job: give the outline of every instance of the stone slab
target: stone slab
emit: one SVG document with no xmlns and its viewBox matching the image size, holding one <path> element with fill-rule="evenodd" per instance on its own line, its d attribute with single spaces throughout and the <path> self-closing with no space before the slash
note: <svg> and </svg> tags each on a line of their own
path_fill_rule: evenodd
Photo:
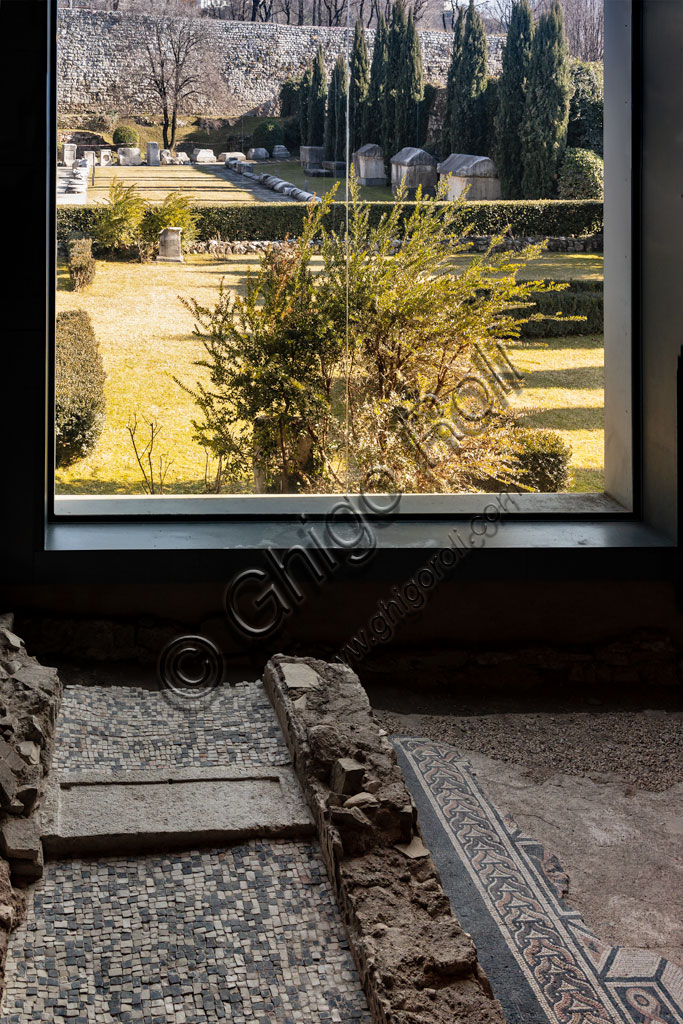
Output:
<svg viewBox="0 0 683 1024">
<path fill-rule="evenodd" d="M 190 848 L 202 845 L 231 843 L 237 840 L 257 837 L 288 838 L 313 834 L 312 820 L 291 770 L 280 768 L 276 771 L 230 773 L 217 771 L 170 776 L 166 773 L 120 773 L 118 779 L 95 774 L 61 777 L 48 794 L 43 817 L 43 842 L 46 855 L 52 857 L 98 853 L 121 853 Z"/>
</svg>

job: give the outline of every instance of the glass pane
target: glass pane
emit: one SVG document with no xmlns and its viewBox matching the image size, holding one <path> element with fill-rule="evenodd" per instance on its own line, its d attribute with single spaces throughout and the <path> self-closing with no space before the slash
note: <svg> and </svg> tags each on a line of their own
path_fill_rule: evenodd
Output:
<svg viewBox="0 0 683 1024">
<path fill-rule="evenodd" d="M 309 0 L 98 0 L 62 0 L 58 34 L 58 211 L 56 489 L 58 495 L 326 494 L 389 489 L 407 493 L 452 493 L 497 489 L 599 491 L 603 490 L 602 287 L 602 0 L 458 3 Z"/>
</svg>

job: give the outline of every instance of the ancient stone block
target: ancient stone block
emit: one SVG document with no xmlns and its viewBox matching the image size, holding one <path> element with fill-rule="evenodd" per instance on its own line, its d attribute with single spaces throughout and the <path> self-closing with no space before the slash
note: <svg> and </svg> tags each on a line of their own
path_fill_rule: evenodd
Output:
<svg viewBox="0 0 683 1024">
<path fill-rule="evenodd" d="M 160 232 L 159 241 L 159 254 L 157 258 L 157 262 L 183 262 L 183 258 L 181 240 L 182 228 L 176 227 L 167 227 Z"/>
<path fill-rule="evenodd" d="M 0 851 L 8 860 L 24 860 L 36 863 L 42 854 L 40 830 L 38 822 L 35 818 L 18 818 L 12 817 L 6 819 L 0 827 Z"/>
<path fill-rule="evenodd" d="M 386 186 L 386 175 L 382 150 L 379 145 L 369 143 L 362 146 L 353 154 L 352 159 L 356 176 L 360 185 L 374 187 L 381 187 Z"/>
<path fill-rule="evenodd" d="M 153 142 L 151 141 L 147 143 L 146 152 L 147 166 L 160 166 L 159 146 L 158 142 Z"/>
<path fill-rule="evenodd" d="M 265 148 L 261 147 L 256 147 L 248 150 L 247 155 L 247 160 L 256 160 L 256 161 L 269 159 L 269 153 Z"/>
<path fill-rule="evenodd" d="M 300 149 L 300 161 L 305 170 L 312 168 L 322 168 L 324 156 L 324 147 L 320 146 L 302 146 Z"/>
<path fill-rule="evenodd" d="M 65 166 L 72 167 L 77 158 L 77 145 L 70 143 L 65 143 L 63 146 L 63 162 Z"/>
<path fill-rule="evenodd" d="M 193 163 L 214 163 L 217 161 L 213 150 L 207 149 L 195 148 L 190 156 Z"/>
<path fill-rule="evenodd" d="M 350 795 L 359 793 L 363 787 L 363 779 L 365 772 L 364 766 L 351 758 L 340 758 L 333 764 L 330 780 L 330 787 L 334 793 Z"/>
<path fill-rule="evenodd" d="M 122 166 L 138 166 L 142 164 L 140 149 L 136 147 L 120 147 L 117 149 L 118 163 Z"/>
<path fill-rule="evenodd" d="M 447 199 L 452 200 L 458 199 L 467 188 L 466 200 L 495 200 L 501 197 L 500 181 L 494 162 L 488 157 L 465 154 L 451 154 L 447 159 L 438 164 L 437 168 L 441 181 L 448 179 Z"/>
<path fill-rule="evenodd" d="M 421 149 L 414 147 L 406 147 L 390 158 L 392 190 L 396 193 L 401 183 L 405 183 L 408 197 L 412 199 L 420 186 L 424 194 L 433 195 L 435 191 L 437 182 L 437 161 L 432 155 Z"/>
</svg>

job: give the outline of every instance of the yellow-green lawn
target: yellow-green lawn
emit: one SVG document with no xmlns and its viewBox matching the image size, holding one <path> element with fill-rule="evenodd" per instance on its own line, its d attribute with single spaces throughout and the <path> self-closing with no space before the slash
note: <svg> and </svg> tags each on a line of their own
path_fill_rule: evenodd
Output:
<svg viewBox="0 0 683 1024">
<path fill-rule="evenodd" d="M 169 192 L 179 190 L 183 192 L 197 205 L 213 205 L 225 202 L 236 203 L 251 203 L 257 201 L 253 191 L 238 186 L 227 180 L 225 169 L 220 165 L 173 165 L 154 167 L 140 166 L 124 167 L 95 167 L 95 183 L 88 185 L 88 204 L 102 202 L 108 198 L 110 185 L 114 177 L 126 185 L 136 185 L 142 197 L 150 202 L 161 202 Z M 283 199 L 277 193 L 273 193 L 279 200 Z"/>
<path fill-rule="evenodd" d="M 202 492 L 205 469 L 205 453 L 192 439 L 191 419 L 198 413 L 191 397 L 171 379 L 171 374 L 191 385 L 206 371 L 191 365 L 203 353 L 201 342 L 192 336 L 193 319 L 177 296 L 192 297 L 205 304 L 213 304 L 221 277 L 229 288 L 242 289 L 246 272 L 258 266 L 257 256 L 230 257 L 220 261 L 207 256 L 193 256 L 183 264 L 149 264 L 98 260 L 95 281 L 81 293 L 73 293 L 65 267 L 59 267 L 57 311 L 79 307 L 91 315 L 106 369 L 106 426 L 94 453 L 56 476 L 58 493 L 143 493 L 142 481 L 126 426 L 131 416 L 156 417 L 162 429 L 155 452 L 173 460 L 165 489 L 172 493 Z M 528 425 L 558 429 L 572 445 L 573 490 L 600 491 L 603 486 L 603 360 L 602 337 L 596 336 L 523 342 L 513 347 L 514 364 L 527 373 L 525 386 L 512 400 L 528 413 Z M 551 256 L 545 256 L 542 267 L 530 267 L 531 277 L 558 276 Z M 589 257 L 590 264 L 576 263 L 587 276 L 597 272 L 598 257 Z M 564 266 L 577 257 L 559 257 Z M 580 270 L 570 276 L 583 276 Z"/>
</svg>

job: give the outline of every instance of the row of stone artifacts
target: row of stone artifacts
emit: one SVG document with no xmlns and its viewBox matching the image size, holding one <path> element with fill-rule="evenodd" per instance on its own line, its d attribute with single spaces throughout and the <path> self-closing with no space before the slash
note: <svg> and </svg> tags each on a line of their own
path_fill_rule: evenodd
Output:
<svg viewBox="0 0 683 1024">
<path fill-rule="evenodd" d="M 452 154 L 441 162 L 425 150 L 415 147 L 406 147 L 390 158 L 392 188 L 394 193 L 404 181 L 409 197 L 413 197 L 419 186 L 426 195 L 434 195 L 439 178 L 448 180 L 447 199 L 457 199 L 467 187 L 469 200 L 495 200 L 501 197 L 499 177 L 494 163 L 489 157 L 466 154 Z M 147 142 L 146 162 L 149 167 L 162 164 L 217 163 L 235 167 L 235 162 L 269 160 L 270 155 L 265 148 L 251 148 L 246 156 L 240 152 L 221 152 L 217 159 L 212 149 L 196 147 L 190 155 L 181 151 L 175 155 L 166 149 L 160 151 L 158 142 Z M 360 185 L 381 188 L 387 184 L 383 154 L 379 145 L 370 143 L 359 148 L 352 156 L 354 169 Z M 324 160 L 324 147 L 304 146 L 300 148 L 300 161 L 307 176 L 345 176 L 345 162 Z M 77 161 L 77 145 L 65 143 L 63 149 L 63 162 L 68 168 L 78 164 L 88 167 L 98 164 L 97 150 L 86 150 L 82 161 Z M 140 148 L 135 147 L 120 147 L 116 150 L 119 166 L 134 166 L 143 164 Z M 112 149 L 100 149 L 99 166 L 107 166 L 113 163 Z M 275 146 L 271 157 L 279 161 L 290 157 L 289 151 L 283 146 Z"/>
</svg>

